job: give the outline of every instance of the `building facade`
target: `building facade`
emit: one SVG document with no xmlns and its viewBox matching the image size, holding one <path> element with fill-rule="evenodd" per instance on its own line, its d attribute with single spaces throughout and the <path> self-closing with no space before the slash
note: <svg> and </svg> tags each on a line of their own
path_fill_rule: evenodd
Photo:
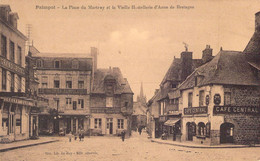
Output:
<svg viewBox="0 0 260 161">
<path fill-rule="evenodd" d="M 124 78 L 119 68 L 116 67 L 112 68 L 111 67 L 108 69 L 97 69 L 94 74 L 93 83 L 93 87 L 91 92 L 90 101 L 91 99 L 90 106 L 90 111 L 91 115 L 90 122 L 90 126 L 92 135 L 120 135 L 123 130 L 126 131 L 126 136 L 131 136 L 131 122 L 132 118 L 131 118 L 133 111 L 133 93 L 126 78 Z"/>
<path fill-rule="evenodd" d="M 179 106 L 180 92 L 177 88 L 196 68 L 208 62 L 213 58 L 212 54 L 212 50 L 208 44 L 202 54 L 202 59 L 193 59 L 193 53 L 188 51 L 187 47 L 180 55 L 180 58 L 174 58 L 173 62 L 165 75 L 160 85 L 159 92 L 153 98 L 153 100 L 150 100 L 149 109 L 150 110 L 154 111 L 155 107 L 158 103 L 159 116 L 158 121 L 159 122 L 153 121 L 156 127 L 148 127 L 151 129 L 156 129 L 156 137 L 160 137 L 163 133 L 167 134 L 167 139 L 174 140 L 181 140 L 181 116 L 182 112 Z"/>
<path fill-rule="evenodd" d="M 39 127 L 41 134 L 57 134 L 64 135 L 70 132 L 74 133 L 78 133 L 81 128 L 87 133 L 89 128 L 90 104 L 90 97 L 93 61 L 92 58 L 64 57 L 49 57 L 43 56 L 47 54 L 40 53 L 34 56 L 33 57 L 36 69 L 36 74 L 39 81 L 39 85 L 38 94 L 48 99 L 49 101 L 49 108 L 41 111 L 39 121 Z M 91 54 L 97 54 L 96 52 Z"/>
<path fill-rule="evenodd" d="M 1 38 L 0 61 L 0 72 L 1 76 L 0 83 L 0 123 L 1 127 L 0 130 L 0 134 L 1 142 L 6 142 L 25 139 L 29 138 L 29 120 L 30 111 L 31 107 L 35 106 L 34 100 L 26 95 L 25 80 L 25 43 L 27 39 L 17 28 L 18 13 L 12 13 L 9 5 L 0 5 L 0 34 Z"/>
</svg>

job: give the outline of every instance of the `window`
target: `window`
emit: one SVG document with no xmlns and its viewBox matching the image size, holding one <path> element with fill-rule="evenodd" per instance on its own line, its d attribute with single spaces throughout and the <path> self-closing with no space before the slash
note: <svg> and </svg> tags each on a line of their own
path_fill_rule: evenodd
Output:
<svg viewBox="0 0 260 161">
<path fill-rule="evenodd" d="M 225 92 L 224 95 L 224 105 L 231 105 L 231 92 Z"/>
<path fill-rule="evenodd" d="M 42 67 L 43 65 L 43 64 L 42 60 L 37 60 L 36 63 L 37 68 L 38 67 Z"/>
<path fill-rule="evenodd" d="M 67 108 L 71 107 L 72 101 L 72 99 L 70 98 L 66 98 L 66 106 Z"/>
<path fill-rule="evenodd" d="M 60 81 L 58 80 L 54 80 L 54 88 L 59 88 L 60 86 Z"/>
<path fill-rule="evenodd" d="M 6 58 L 7 56 L 7 44 L 6 37 L 2 35 L 1 38 L 1 55 Z"/>
<path fill-rule="evenodd" d="M 113 107 L 113 97 L 106 97 L 106 107 Z"/>
<path fill-rule="evenodd" d="M 54 66 L 56 68 L 60 68 L 60 61 L 55 61 Z"/>
<path fill-rule="evenodd" d="M 21 65 L 22 65 L 22 50 L 20 46 L 18 46 L 17 53 L 18 64 Z"/>
<path fill-rule="evenodd" d="M 73 60 L 72 63 L 72 68 L 74 69 L 78 69 L 79 67 L 79 62 L 77 60 Z"/>
<path fill-rule="evenodd" d="M 19 76 L 17 77 L 18 81 L 17 79 L 17 84 L 18 92 L 21 92 L 21 87 L 22 83 L 21 80 L 21 76 Z"/>
<path fill-rule="evenodd" d="M 10 56 L 10 60 L 13 62 L 15 62 L 15 48 L 14 50 L 15 47 L 13 42 L 11 41 L 10 40 L 9 48 L 10 52 L 9 50 Z"/>
<path fill-rule="evenodd" d="M 206 132 L 205 124 L 202 122 L 201 121 L 198 125 L 198 135 L 203 136 L 205 136 L 205 130 Z"/>
<path fill-rule="evenodd" d="M 81 108 L 84 108 L 84 100 L 82 99 L 78 99 L 78 103 Z"/>
<path fill-rule="evenodd" d="M 101 124 L 102 126 L 101 122 L 101 118 L 95 118 L 94 123 L 95 121 L 94 128 L 101 128 Z"/>
<path fill-rule="evenodd" d="M 119 119 L 117 120 L 118 122 L 118 129 L 124 129 L 124 119 Z"/>
<path fill-rule="evenodd" d="M 128 102 L 125 102 L 125 106 L 123 107 L 128 107 Z"/>
<path fill-rule="evenodd" d="M 13 92 L 14 92 L 15 84 L 15 78 L 14 73 L 10 72 L 11 74 L 11 82 L 10 91 Z"/>
<path fill-rule="evenodd" d="M 72 88 L 72 81 L 66 81 L 66 88 Z"/>
<path fill-rule="evenodd" d="M 42 81 L 42 85 L 41 83 L 42 88 L 48 88 L 48 77 L 46 76 L 43 76 L 41 77 Z"/>
<path fill-rule="evenodd" d="M 204 100 L 205 94 L 203 90 L 199 92 L 199 105 L 200 107 L 204 105 Z"/>
<path fill-rule="evenodd" d="M 175 84 L 171 84 L 172 89 L 173 88 L 176 88 L 178 86 Z"/>
<path fill-rule="evenodd" d="M 83 89 L 84 87 L 84 81 L 78 81 L 78 89 Z"/>
<path fill-rule="evenodd" d="M 57 110 L 58 110 L 59 106 L 59 98 L 54 98 L 54 102 L 55 104 L 54 105 Z"/>
<path fill-rule="evenodd" d="M 15 128 L 16 132 L 17 133 L 21 133 L 22 131 L 21 124 L 22 126 L 21 121 L 22 116 L 21 118 L 22 112 L 22 107 L 18 107 L 16 111 L 15 117 L 16 121 L 16 130 Z"/>
<path fill-rule="evenodd" d="M 192 103 L 193 93 L 191 91 L 188 95 L 188 107 L 192 107 Z"/>
<path fill-rule="evenodd" d="M 7 76 L 6 70 L 2 68 L 2 90 L 6 90 Z"/>
<path fill-rule="evenodd" d="M 77 108 L 77 101 L 73 101 L 73 110 L 76 110 Z"/>
</svg>

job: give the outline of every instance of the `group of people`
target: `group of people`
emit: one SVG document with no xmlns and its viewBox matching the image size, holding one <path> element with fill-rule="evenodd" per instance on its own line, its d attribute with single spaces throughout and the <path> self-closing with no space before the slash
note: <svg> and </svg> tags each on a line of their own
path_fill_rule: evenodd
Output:
<svg viewBox="0 0 260 161">
<path fill-rule="evenodd" d="M 74 136 L 74 140 L 76 141 L 79 136 L 79 141 L 84 141 L 84 131 L 85 130 L 81 129 L 80 128 L 79 133 L 75 133 Z M 125 138 L 125 134 L 126 134 L 124 129 L 121 133 L 121 138 L 124 143 Z M 69 142 L 73 141 L 72 140 L 73 135 L 71 131 L 69 131 L 71 132 L 67 135 L 69 139 Z"/>
<path fill-rule="evenodd" d="M 84 131 L 85 130 L 81 129 L 80 128 L 79 133 L 75 133 L 74 136 L 74 140 L 76 141 L 78 137 L 79 139 L 79 141 L 84 141 Z M 68 135 L 69 139 L 69 142 L 71 142 L 73 135 L 71 131 Z"/>
</svg>

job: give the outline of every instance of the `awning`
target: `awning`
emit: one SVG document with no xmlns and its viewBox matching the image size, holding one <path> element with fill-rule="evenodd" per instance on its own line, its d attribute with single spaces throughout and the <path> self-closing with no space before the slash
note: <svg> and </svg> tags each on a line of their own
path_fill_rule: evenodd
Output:
<svg viewBox="0 0 260 161">
<path fill-rule="evenodd" d="M 164 125 L 169 126 L 173 126 L 181 119 L 176 118 L 174 119 L 170 119 L 165 122 Z"/>
</svg>

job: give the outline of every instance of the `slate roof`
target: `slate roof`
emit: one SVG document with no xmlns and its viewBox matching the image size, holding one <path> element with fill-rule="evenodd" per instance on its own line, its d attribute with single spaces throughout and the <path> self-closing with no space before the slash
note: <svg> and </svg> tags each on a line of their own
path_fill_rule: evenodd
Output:
<svg viewBox="0 0 260 161">
<path fill-rule="evenodd" d="M 189 76 L 187 78 L 179 87 L 182 91 L 184 89 L 193 88 L 195 85 L 195 77 L 200 76 L 201 80 L 197 82 L 197 86 L 200 86 L 212 84 L 233 85 L 244 85 L 259 86 L 260 84 L 259 78 L 256 77 L 253 72 L 251 66 L 248 62 L 244 53 L 236 51 L 220 51 L 211 61 L 203 65 L 198 68 Z"/>
<path fill-rule="evenodd" d="M 158 101 L 158 99 L 159 99 L 161 94 L 161 90 L 159 88 L 159 91 L 148 101 L 147 106 L 153 105 L 152 104 L 152 103 Z"/>
<path fill-rule="evenodd" d="M 94 79 L 92 91 L 93 95 L 94 93 L 99 94 L 104 94 L 105 92 L 105 83 L 104 85 L 105 79 L 106 77 L 110 77 L 115 79 L 116 81 L 116 85 L 115 89 L 114 94 L 119 94 L 128 93 L 133 94 L 133 91 L 132 91 L 128 82 L 126 78 L 123 78 L 123 76 L 119 68 L 117 67 L 115 67 L 111 69 L 97 69 L 94 75 Z"/>
<path fill-rule="evenodd" d="M 172 63 L 164 77 L 161 83 L 161 85 L 165 83 L 167 81 L 180 81 L 181 79 L 181 59 L 179 58 L 174 58 L 173 62 Z"/>
</svg>

